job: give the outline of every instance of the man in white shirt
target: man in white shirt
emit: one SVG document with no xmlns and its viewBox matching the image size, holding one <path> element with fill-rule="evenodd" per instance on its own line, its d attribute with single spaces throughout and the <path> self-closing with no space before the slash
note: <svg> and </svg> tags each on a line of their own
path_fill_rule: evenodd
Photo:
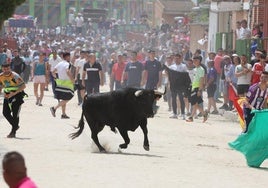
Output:
<svg viewBox="0 0 268 188">
<path fill-rule="evenodd" d="M 170 91 L 171 89 L 172 103 L 173 115 L 169 118 L 175 118 L 176 120 L 178 115 L 177 110 L 177 97 L 179 97 L 181 110 L 182 119 L 185 120 L 185 110 L 184 93 L 185 93 L 184 89 L 179 86 L 176 86 L 176 88 L 173 88 L 171 84 Z M 180 53 L 176 53 L 174 56 L 174 62 L 176 62 L 169 67 L 169 68 L 178 72 L 188 72 L 188 69 L 186 65 L 183 61 L 183 55 Z"/>
<path fill-rule="evenodd" d="M 86 62 L 86 50 L 82 49 L 84 50 L 81 50 L 80 54 L 80 58 L 75 61 L 76 72 L 75 73 L 75 83 L 77 91 L 78 101 L 78 105 L 82 104 L 84 96 L 85 96 L 85 87 L 82 86 L 82 77 L 84 65 Z"/>
<path fill-rule="evenodd" d="M 71 100 L 74 95 L 74 79 L 72 76 L 70 69 L 70 53 L 66 52 L 64 53 L 63 54 L 63 58 L 64 60 L 57 64 L 54 69 L 52 73 L 54 78 L 56 78 L 56 71 L 58 74 L 58 79 L 56 79 L 56 89 L 55 87 L 56 98 L 58 99 L 58 103 L 57 105 L 50 108 L 53 117 L 56 117 L 56 110 L 60 107 L 62 108 L 62 112 L 61 119 L 69 119 L 70 117 L 66 115 L 66 104 Z"/>
<path fill-rule="evenodd" d="M 78 15 L 75 19 L 76 25 L 76 30 L 77 34 L 78 34 L 82 33 L 82 29 L 84 22 L 84 18 L 83 18 L 81 13 L 78 13 Z"/>
<path fill-rule="evenodd" d="M 251 37 L 251 32 L 249 28 L 247 26 L 247 21 L 246 20 L 242 20 L 241 23 L 240 35 L 240 39 L 250 39 Z"/>
</svg>

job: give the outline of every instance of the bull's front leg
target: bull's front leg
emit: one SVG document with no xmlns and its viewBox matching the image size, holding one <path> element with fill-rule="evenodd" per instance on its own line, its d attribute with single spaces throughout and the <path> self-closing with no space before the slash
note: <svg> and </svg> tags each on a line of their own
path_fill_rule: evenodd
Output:
<svg viewBox="0 0 268 188">
<path fill-rule="evenodd" d="M 130 140 L 128 135 L 127 130 L 121 130 L 119 131 L 125 142 L 125 143 L 119 145 L 120 149 L 126 149 L 127 148 L 129 143 L 130 143 Z"/>
<path fill-rule="evenodd" d="M 149 147 L 148 135 L 147 122 L 147 118 L 146 118 L 142 120 L 140 124 L 140 126 L 144 134 L 144 141 L 143 146 L 146 151 L 149 151 L 150 148 Z"/>
</svg>

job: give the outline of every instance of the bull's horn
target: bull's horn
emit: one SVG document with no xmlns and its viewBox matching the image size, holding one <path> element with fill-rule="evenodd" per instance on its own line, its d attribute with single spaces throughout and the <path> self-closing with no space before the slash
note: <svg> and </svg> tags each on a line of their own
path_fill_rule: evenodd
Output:
<svg viewBox="0 0 268 188">
<path fill-rule="evenodd" d="M 159 92 L 161 91 L 154 90 L 154 93 L 160 95 L 165 95 L 166 93 L 166 88 L 165 86 L 164 92 Z"/>
<path fill-rule="evenodd" d="M 142 90 L 137 90 L 135 93 L 136 98 L 137 97 L 141 95 L 142 95 L 143 90 L 142 92 Z"/>
</svg>

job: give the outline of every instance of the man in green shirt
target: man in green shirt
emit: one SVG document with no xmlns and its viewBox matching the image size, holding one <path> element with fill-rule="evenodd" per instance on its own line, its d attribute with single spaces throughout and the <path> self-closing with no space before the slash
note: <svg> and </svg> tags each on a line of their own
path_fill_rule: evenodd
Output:
<svg viewBox="0 0 268 188">
<path fill-rule="evenodd" d="M 203 102 L 202 95 L 202 91 L 204 87 L 205 84 L 204 83 L 205 70 L 204 69 L 201 65 L 202 57 L 200 56 L 194 56 L 193 58 L 194 66 L 195 64 L 194 73 L 192 84 L 192 86 L 190 100 L 192 107 L 192 109 L 191 116 L 185 121 L 189 122 L 193 122 L 193 118 L 196 113 L 197 109 L 203 114 L 203 121 L 204 123 L 207 119 L 208 117 L 208 113 L 206 110 L 205 112 L 203 108 L 200 104 Z"/>
</svg>

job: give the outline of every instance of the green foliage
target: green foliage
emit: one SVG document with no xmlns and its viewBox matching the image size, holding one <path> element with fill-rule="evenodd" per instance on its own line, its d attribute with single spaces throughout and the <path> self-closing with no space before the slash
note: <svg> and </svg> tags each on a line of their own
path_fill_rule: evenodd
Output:
<svg viewBox="0 0 268 188">
<path fill-rule="evenodd" d="M 27 0 L 0 0 L 0 29 L 2 26 L 4 21 L 11 17 L 12 17 L 12 16 L 15 11 L 16 7 L 20 5 L 26 1 Z"/>
<path fill-rule="evenodd" d="M 192 19 L 192 23 L 208 23 L 209 19 L 209 9 L 200 9 L 202 10 L 194 11 L 190 12 L 188 15 L 188 16 L 190 19 L 191 21 Z"/>
</svg>

